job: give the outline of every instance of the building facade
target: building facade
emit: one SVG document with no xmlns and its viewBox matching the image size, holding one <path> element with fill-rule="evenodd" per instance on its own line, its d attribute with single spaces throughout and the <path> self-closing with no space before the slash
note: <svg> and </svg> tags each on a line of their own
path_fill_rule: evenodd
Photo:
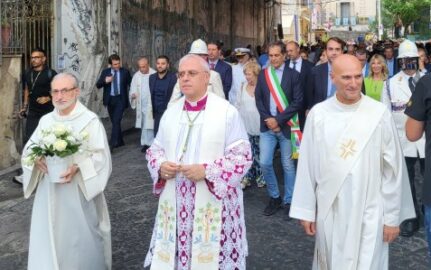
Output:
<svg viewBox="0 0 431 270">
<path fill-rule="evenodd" d="M 157 56 L 163 54 L 169 56 L 174 68 L 180 58 L 188 52 L 191 42 L 198 38 L 223 40 L 226 49 L 250 45 L 254 48 L 273 36 L 270 28 L 273 11 L 266 9 L 264 1 L 252 0 L 221 0 L 217 1 L 205 0 L 92 0 L 40 0 L 36 1 L 20 0 L 0 0 L 0 19 L 1 23 L 0 48 L 0 97 L 7 101 L 10 106 L 4 106 L 0 110 L 0 121 L 5 124 L 0 127 L 0 170 L 18 164 L 22 145 L 20 141 L 22 129 L 22 121 L 16 118 L 16 113 L 21 106 L 22 92 L 21 79 L 23 71 L 29 66 L 29 56 L 32 48 L 38 46 L 47 50 L 50 66 L 59 72 L 64 71 L 71 72 L 79 78 L 81 90 L 81 101 L 98 114 L 104 116 L 106 112 L 102 105 L 102 91 L 95 88 L 95 83 L 101 71 L 108 66 L 107 59 L 111 53 L 118 53 L 123 61 L 123 65 L 132 71 L 136 71 L 136 60 L 141 56 L 147 56 L 153 66 Z"/>
</svg>

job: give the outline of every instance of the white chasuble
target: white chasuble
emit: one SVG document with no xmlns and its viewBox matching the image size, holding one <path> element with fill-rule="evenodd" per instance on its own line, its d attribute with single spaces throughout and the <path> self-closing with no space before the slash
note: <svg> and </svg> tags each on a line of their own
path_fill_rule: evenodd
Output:
<svg viewBox="0 0 431 270">
<path fill-rule="evenodd" d="M 24 149 L 23 160 L 28 154 L 28 148 L 32 143 L 40 140 L 40 130 L 51 127 L 55 123 L 61 123 L 67 126 L 71 126 L 74 132 L 87 131 L 90 135 L 86 151 L 72 155 L 73 163 L 77 164 L 80 169 L 69 184 L 51 183 L 47 175 L 45 175 L 34 166 L 27 166 L 23 164 L 24 178 L 23 188 L 26 199 L 36 190 L 32 213 L 28 261 L 28 270 L 58 270 L 91 269 L 100 270 L 111 269 L 111 244 L 109 215 L 103 191 L 106 185 L 112 169 L 109 149 L 104 128 L 97 116 L 78 102 L 71 114 L 67 116 L 61 116 L 55 111 L 44 116 Z"/>
<path fill-rule="evenodd" d="M 209 92 L 204 111 L 183 111 L 184 98 L 168 108 L 161 120 L 160 129 L 153 144 L 147 152 L 148 166 L 155 185 L 154 190 L 156 194 L 160 194 L 159 207 L 150 248 L 145 265 L 151 264 L 151 269 L 245 269 L 245 259 L 247 248 L 243 211 L 242 192 L 239 184 L 241 178 L 249 168 L 251 160 L 250 147 L 245 130 L 238 113 L 228 102 Z M 195 183 L 178 174 L 175 179 L 169 179 L 161 189 L 158 185 L 160 164 L 167 160 L 184 164 L 206 164 L 206 180 Z M 189 118 L 195 120 L 189 134 Z M 183 147 L 188 136 L 187 149 L 182 157 Z"/>
<path fill-rule="evenodd" d="M 415 216 L 407 178 L 403 174 L 405 165 L 395 126 L 390 114 L 383 105 L 363 95 L 360 101 L 352 105 L 345 105 L 339 102 L 335 96 L 315 106 L 310 112 L 307 119 L 299 161 L 296 181 L 290 213 L 292 217 L 317 223 L 316 245 L 313 269 L 327 270 L 380 270 L 388 268 L 388 244 L 383 242 L 383 225 L 398 226 L 402 220 Z"/>
</svg>

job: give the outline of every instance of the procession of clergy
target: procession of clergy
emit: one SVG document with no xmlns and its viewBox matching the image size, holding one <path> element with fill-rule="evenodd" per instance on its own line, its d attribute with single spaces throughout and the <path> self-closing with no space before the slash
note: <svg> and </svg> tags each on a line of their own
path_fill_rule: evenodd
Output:
<svg viewBox="0 0 431 270">
<path fill-rule="evenodd" d="M 249 49 L 236 50 L 240 62 L 232 66 L 219 59 L 219 45 L 198 40 L 192 43 L 189 53 L 179 60 L 177 75 L 170 76 L 168 56 L 158 56 L 155 70 L 150 69 L 148 59 L 143 58 L 138 61 L 139 69 L 131 80 L 130 92 L 121 85 L 128 76 L 120 67 L 118 56 L 109 58 L 111 66 L 102 72 L 98 85 L 104 92 L 104 104 L 108 109 L 113 125 L 113 133 L 109 142 L 104 128 L 97 116 L 79 102 L 80 89 L 78 79 L 70 73 L 60 73 L 53 78 L 50 92 L 55 110 L 43 116 L 23 151 L 23 160 L 28 156 L 34 143 L 43 140 L 42 130 L 58 122 L 71 126 L 74 132 L 87 131 L 90 135 L 87 149 L 73 154 L 71 166 L 62 174 L 62 183 L 53 183 L 48 175 L 49 168 L 43 157 L 37 158 L 33 166 L 23 164 L 24 178 L 23 188 L 26 199 L 35 191 L 30 234 L 28 269 L 82 269 L 86 270 L 111 269 L 111 242 L 109 214 L 103 193 L 112 170 L 111 151 L 124 143 L 117 125 L 125 108 L 123 95 L 136 111 L 136 125 L 142 129 L 141 141 L 153 183 L 153 191 L 159 200 L 152 238 L 144 266 L 154 270 L 185 269 L 201 270 L 232 269 L 246 269 L 248 250 L 244 217 L 243 188 L 255 181 L 260 186 L 266 186 L 270 198 L 263 214 L 270 216 L 282 208 L 287 218 L 299 219 L 306 233 L 316 238 L 312 270 L 388 269 L 388 244 L 398 238 L 401 222 L 417 218 L 403 150 L 406 141 L 404 108 L 416 105 L 410 103 L 409 77 L 415 77 L 415 86 L 430 87 L 421 83 L 416 44 L 407 40 L 401 43 L 398 53 L 400 72 L 386 82 L 381 94 L 386 96 L 388 104 L 377 101 L 363 93 L 363 66 L 356 56 L 343 53 L 343 42 L 336 38 L 330 38 L 325 47 L 328 62 L 316 67 L 299 58 L 286 59 L 286 53 L 299 47 L 295 42 L 274 42 L 268 45 L 268 61 L 264 68 L 249 59 Z M 284 194 L 280 194 L 272 162 L 277 144 L 280 150 L 283 170 Z M 423 140 L 422 130 L 419 135 L 407 137 Z M 309 66 L 309 73 L 303 72 Z"/>
</svg>

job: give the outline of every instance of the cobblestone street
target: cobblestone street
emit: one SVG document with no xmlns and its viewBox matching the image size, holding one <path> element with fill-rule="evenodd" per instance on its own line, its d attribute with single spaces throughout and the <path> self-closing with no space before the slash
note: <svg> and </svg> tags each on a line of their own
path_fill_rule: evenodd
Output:
<svg viewBox="0 0 431 270">
<path fill-rule="evenodd" d="M 156 198 L 151 194 L 152 186 L 146 166 L 146 162 L 138 144 L 140 132 L 130 128 L 125 134 L 126 146 L 114 150 L 113 157 L 113 173 L 105 193 L 109 207 L 112 227 L 113 263 L 113 269 L 143 269 L 142 265 L 150 240 L 157 202 Z M 313 239 L 305 235 L 296 220 L 285 221 L 284 212 L 280 210 L 275 216 L 267 217 L 262 215 L 262 211 L 267 201 L 266 190 L 253 186 L 245 191 L 245 210 L 247 230 L 247 236 L 249 244 L 249 256 L 247 260 L 247 269 L 263 270 L 268 269 L 311 269 L 313 250 Z M 21 187 L 10 180 L 14 174 L 8 174 L 0 177 L 0 270 L 20 270 L 26 268 L 29 230 L 31 210 L 33 199 L 25 200 L 22 195 Z M 430 269 L 427 256 L 427 246 L 423 228 L 411 238 L 400 238 L 390 247 L 390 269 L 398 270 L 423 270 Z"/>
</svg>

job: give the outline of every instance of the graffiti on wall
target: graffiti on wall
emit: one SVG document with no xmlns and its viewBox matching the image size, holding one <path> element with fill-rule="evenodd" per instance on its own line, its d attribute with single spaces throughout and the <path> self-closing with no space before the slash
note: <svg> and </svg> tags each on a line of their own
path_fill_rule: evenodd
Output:
<svg viewBox="0 0 431 270">
<path fill-rule="evenodd" d="M 203 26 L 199 25 L 195 20 L 188 17 L 183 13 L 181 14 L 169 12 L 162 10 L 139 10 L 136 6 L 123 4 L 123 14 L 128 14 L 128 16 L 122 20 L 122 51 L 123 65 L 134 71 L 136 70 L 136 60 L 141 56 L 146 56 L 150 58 L 150 63 L 154 66 L 156 57 L 160 55 L 166 55 L 170 58 L 171 68 L 176 69 L 179 59 L 183 56 L 188 53 L 192 41 L 197 38 L 206 39 L 207 33 Z M 152 18 L 152 14 L 158 15 Z M 141 11 L 138 14 L 137 10 Z M 146 13 L 144 16 L 142 12 Z"/>
</svg>

